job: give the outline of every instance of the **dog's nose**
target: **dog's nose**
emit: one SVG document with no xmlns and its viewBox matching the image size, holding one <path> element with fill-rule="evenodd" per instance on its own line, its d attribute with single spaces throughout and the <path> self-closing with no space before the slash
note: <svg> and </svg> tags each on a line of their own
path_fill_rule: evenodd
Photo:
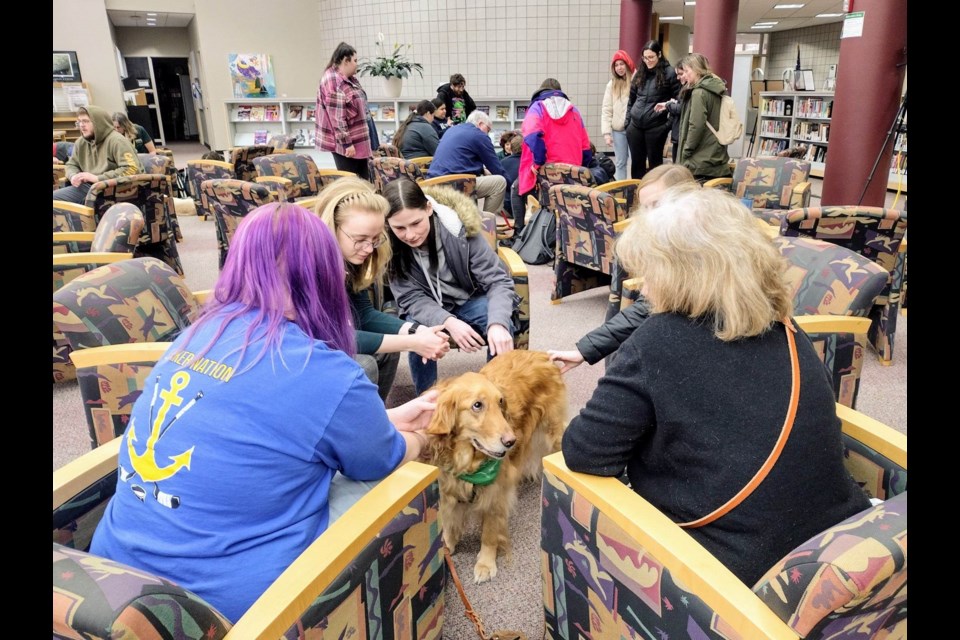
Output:
<svg viewBox="0 0 960 640">
<path fill-rule="evenodd" d="M 516 437 L 511 435 L 512 436 L 505 436 L 501 437 L 501 443 L 508 449 L 512 447 L 516 442 Z"/>
</svg>

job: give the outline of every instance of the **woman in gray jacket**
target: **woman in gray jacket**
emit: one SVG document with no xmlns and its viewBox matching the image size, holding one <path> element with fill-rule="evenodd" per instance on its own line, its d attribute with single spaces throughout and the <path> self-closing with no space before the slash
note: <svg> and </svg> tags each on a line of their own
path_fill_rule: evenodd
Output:
<svg viewBox="0 0 960 640">
<path fill-rule="evenodd" d="M 393 254 L 388 270 L 389 283 L 404 318 L 414 322 L 414 329 L 421 324 L 433 327 L 441 325 L 462 350 L 469 353 L 488 345 L 488 358 L 514 349 L 513 316 L 517 300 L 512 280 L 482 232 L 480 212 L 473 200 L 449 187 L 428 187 L 425 192 L 413 180 L 402 178 L 389 182 L 382 191 L 390 206 L 387 218 Z M 408 362 L 418 396 L 437 380 L 437 361 L 411 357 Z"/>
<path fill-rule="evenodd" d="M 393 141 L 400 151 L 403 158 L 408 159 L 423 157 L 432 157 L 439 143 L 439 135 L 432 125 L 436 108 L 432 101 L 423 99 L 398 129 Z"/>
<path fill-rule="evenodd" d="M 680 85 L 674 70 L 665 59 L 659 42 L 652 40 L 643 45 L 641 63 L 631 82 L 630 95 L 627 108 L 626 131 L 631 157 L 631 178 L 642 179 L 646 172 L 662 164 L 664 147 L 670 129 L 667 112 L 655 110 L 655 104 L 678 97 Z"/>
</svg>

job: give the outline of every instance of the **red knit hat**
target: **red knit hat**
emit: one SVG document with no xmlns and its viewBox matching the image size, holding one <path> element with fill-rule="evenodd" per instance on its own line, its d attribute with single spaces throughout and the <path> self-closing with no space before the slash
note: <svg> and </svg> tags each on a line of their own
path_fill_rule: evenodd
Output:
<svg viewBox="0 0 960 640">
<path fill-rule="evenodd" d="M 623 50 L 617 50 L 613 56 L 611 63 L 611 68 L 618 60 L 622 60 L 627 66 L 631 74 L 636 70 L 636 66 L 627 52 Z"/>
</svg>

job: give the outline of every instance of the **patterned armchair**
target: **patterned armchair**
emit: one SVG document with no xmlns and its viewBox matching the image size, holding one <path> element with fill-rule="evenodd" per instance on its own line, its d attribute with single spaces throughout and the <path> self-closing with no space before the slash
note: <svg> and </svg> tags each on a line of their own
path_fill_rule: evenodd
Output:
<svg viewBox="0 0 960 640">
<path fill-rule="evenodd" d="M 219 179 L 230 179 L 235 178 L 233 167 L 230 163 L 213 160 L 187 160 L 186 173 L 188 183 L 199 214 L 206 220 L 213 216 L 213 212 L 201 189 L 201 183 L 206 180 Z"/>
<path fill-rule="evenodd" d="M 377 193 L 381 193 L 386 184 L 402 176 L 406 176 L 415 181 L 420 181 L 423 177 L 420 166 L 412 162 L 399 157 L 380 156 L 372 158 L 371 163 L 373 182 Z"/>
<path fill-rule="evenodd" d="M 153 155 L 149 154 L 137 154 L 140 160 L 146 174 L 163 175 L 167 176 L 169 180 L 168 185 L 168 194 L 171 199 L 176 197 L 178 180 L 177 170 L 171 153 L 170 155 L 158 153 Z M 170 218 L 177 243 L 183 240 L 182 234 L 176 212 L 176 208 L 174 206 Z"/>
<path fill-rule="evenodd" d="M 409 161 L 419 166 L 423 175 L 426 175 L 433 160 L 433 156 L 421 156 L 423 157 L 413 158 L 409 159 Z"/>
<path fill-rule="evenodd" d="M 554 266 L 554 287 L 550 298 L 556 305 L 564 297 L 596 287 L 609 285 L 611 281 L 615 225 L 625 214 L 624 209 L 618 207 L 614 196 L 609 193 L 585 186 L 561 184 L 549 188 L 550 208 L 557 216 L 557 230 Z"/>
<path fill-rule="evenodd" d="M 802 160 L 772 156 L 741 158 L 736 164 L 732 178 L 718 178 L 706 181 L 703 186 L 708 187 L 729 189 L 738 198 L 752 201 L 751 209 L 755 215 L 771 224 L 779 226 L 787 211 L 809 206 L 811 192 L 810 175 L 810 163 Z"/>
<path fill-rule="evenodd" d="M 53 293 L 53 319 L 55 327 L 61 332 L 71 351 L 111 344 L 124 344 L 134 342 L 168 342 L 173 340 L 181 330 L 192 322 L 199 310 L 199 304 L 182 279 L 174 270 L 161 261 L 153 258 L 138 258 L 124 260 L 96 268 L 79 276 Z"/>
<path fill-rule="evenodd" d="M 201 185 L 201 191 L 213 213 L 217 227 L 217 236 L 219 251 L 219 268 L 222 269 L 228 255 L 229 243 L 242 217 L 258 206 L 276 201 L 275 196 L 267 186 L 252 182 L 230 179 L 205 180 Z"/>
<path fill-rule="evenodd" d="M 321 189 L 327 186 L 335 180 L 344 177 L 358 177 L 355 173 L 347 171 L 335 169 L 319 169 L 318 172 L 321 185 Z"/>
<path fill-rule="evenodd" d="M 390 143 L 381 143 L 373 153 L 373 157 L 388 157 L 403 158 L 397 146 Z"/>
<path fill-rule="evenodd" d="M 423 179 L 418 182 L 422 188 L 434 186 L 448 186 L 476 200 L 476 176 L 472 174 L 449 174 L 447 175 Z"/>
<path fill-rule="evenodd" d="M 78 204 L 53 200 L 53 234 L 70 232 L 83 233 L 95 233 L 97 225 L 96 217 L 92 208 Z M 57 240 L 58 236 L 54 235 L 53 253 L 64 253 L 70 251 L 90 251 L 90 241 L 72 241 L 68 244 Z"/>
<path fill-rule="evenodd" d="M 636 204 L 639 188 L 642 183 L 641 179 L 627 179 L 625 180 L 615 181 L 596 186 L 596 189 L 609 193 L 618 199 L 618 204 L 624 212 L 619 218 L 624 219 L 630 215 Z"/>
<path fill-rule="evenodd" d="M 230 148 L 226 155 L 226 159 L 234 168 L 234 178 L 240 180 L 252 182 L 257 177 L 257 172 L 252 159 L 274 153 L 274 148 L 269 145 L 251 145 Z"/>
<path fill-rule="evenodd" d="M 137 174 L 94 183 L 89 190 L 84 204 L 94 210 L 95 218 L 99 221 L 100 216 L 111 206 L 119 202 L 128 202 L 137 206 L 144 215 L 145 223 L 134 257 L 152 256 L 164 261 L 182 275 L 183 270 L 171 225 L 174 203 L 169 194 L 168 177 L 159 175 Z"/>
<path fill-rule="evenodd" d="M 906 252 L 900 253 L 900 247 L 907 229 L 907 213 L 899 210 L 860 206 L 831 206 L 794 210 L 787 213 L 781 227 L 781 235 L 814 238 L 844 247 L 875 262 L 888 273 L 887 285 L 881 293 L 869 315 L 873 323 L 870 328 L 869 339 L 879 357 L 881 364 L 892 364 L 895 333 L 906 260 Z"/>
<path fill-rule="evenodd" d="M 548 163 L 540 167 L 537 174 L 537 182 L 539 190 L 539 198 L 540 206 L 549 208 L 551 204 L 549 191 L 552 186 L 563 184 L 595 187 L 596 183 L 589 168 L 582 166 L 563 163 Z"/>
<path fill-rule="evenodd" d="M 273 147 L 275 152 L 286 151 L 292 151 L 295 149 L 296 137 L 295 135 L 283 134 L 274 134 L 267 141 L 267 145 Z"/>
<path fill-rule="evenodd" d="M 56 190 L 66 185 L 65 165 L 61 164 L 53 164 L 53 189 Z"/>
<path fill-rule="evenodd" d="M 252 160 L 258 175 L 255 181 L 275 189 L 280 200 L 292 201 L 302 198 L 317 196 L 323 185 L 320 180 L 319 171 L 312 157 L 306 154 L 290 153 L 281 153 L 259 157 Z"/>
<path fill-rule="evenodd" d="M 906 638 L 907 515 L 906 436 L 844 406 L 836 407 L 843 424 L 847 468 L 866 491 L 885 501 L 829 528 L 792 551 L 750 589 L 682 529 L 618 479 L 570 472 L 560 452 L 545 457 L 542 490 L 541 558 L 546 636 L 553 639 L 579 637 L 605 638 L 792 639 Z"/>
<path fill-rule="evenodd" d="M 231 638 L 286 638 L 319 637 L 348 638 L 440 638 L 444 616 L 446 572 L 442 552 L 442 530 L 438 515 L 439 489 L 437 468 L 416 462 L 404 464 L 365 495 L 308 547 L 240 619 L 231 623 L 199 597 L 165 579 L 89 553 L 89 542 L 109 498 L 118 490 L 117 456 L 122 439 L 115 439 L 54 472 L 53 529 L 53 632 L 55 637 L 173 637 L 193 640 Z"/>
</svg>

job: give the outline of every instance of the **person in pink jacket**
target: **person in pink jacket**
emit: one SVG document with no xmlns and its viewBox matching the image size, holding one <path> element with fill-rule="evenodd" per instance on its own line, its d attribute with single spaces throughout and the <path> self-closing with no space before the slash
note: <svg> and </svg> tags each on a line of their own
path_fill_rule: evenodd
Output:
<svg viewBox="0 0 960 640">
<path fill-rule="evenodd" d="M 533 95 L 521 127 L 521 135 L 523 139 L 518 177 L 511 189 L 511 203 L 515 224 L 514 238 L 518 237 L 524 226 L 525 200 L 537 187 L 537 171 L 543 164 L 555 162 L 586 166 L 590 164 L 593 155 L 590 146 L 590 141 L 581 113 L 562 91 L 559 81 L 548 77 Z"/>
</svg>

